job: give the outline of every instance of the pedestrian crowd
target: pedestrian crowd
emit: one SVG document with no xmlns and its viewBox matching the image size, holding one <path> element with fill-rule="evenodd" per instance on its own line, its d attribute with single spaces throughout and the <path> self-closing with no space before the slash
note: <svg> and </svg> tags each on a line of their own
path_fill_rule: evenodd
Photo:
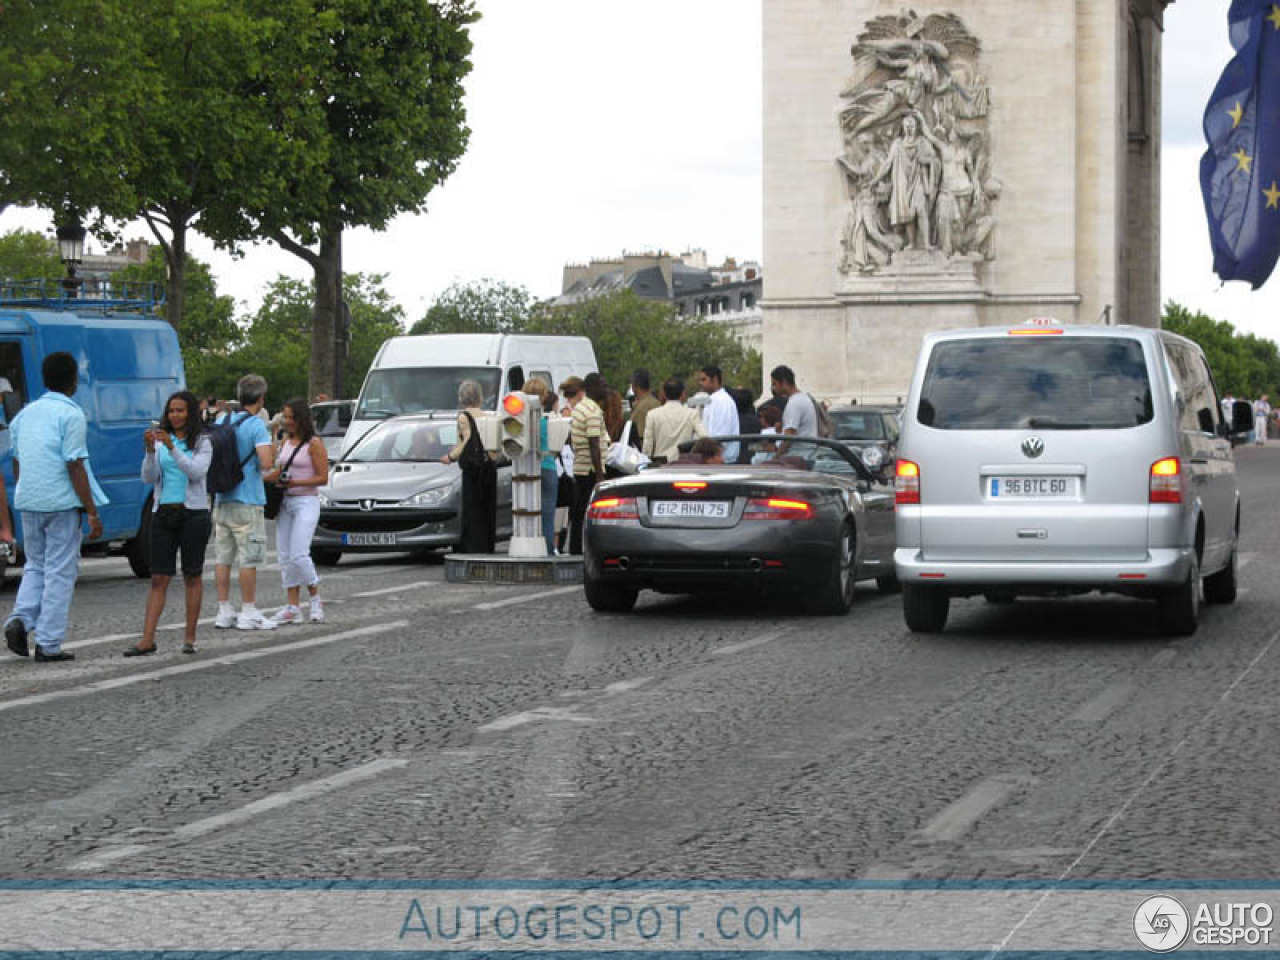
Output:
<svg viewBox="0 0 1280 960">
<path fill-rule="evenodd" d="M 198 397 L 185 389 L 171 394 L 159 416 L 140 435 L 142 480 L 153 486 L 150 521 L 142 530 L 151 574 L 140 640 L 122 652 L 127 657 L 143 657 L 157 652 L 156 634 L 171 582 L 181 569 L 185 607 L 182 653 L 195 654 L 207 549 L 212 537 L 218 608 L 214 624 L 218 629 L 271 630 L 284 625 L 324 621 L 324 612 L 310 546 L 319 516 L 318 489 L 328 481 L 328 458 L 313 426 L 308 402 L 300 397 L 286 402 L 274 422 L 265 411 L 267 381 L 259 375 L 241 377 L 234 402 Z M 21 518 L 25 561 L 16 601 L 4 624 L 5 644 L 12 653 L 41 662 L 72 661 L 76 656 L 63 648 L 79 566 L 81 541 L 103 535 L 99 508 L 110 502 L 94 476 L 87 448 L 87 419 L 74 400 L 79 378 L 78 362 L 70 353 L 58 352 L 44 358 L 41 373 L 47 392 L 23 408 L 10 424 L 15 484 L 13 507 Z M 270 616 L 256 606 L 257 570 L 266 560 L 267 517 L 276 519 L 276 542 L 286 603 Z M 7 492 L 0 477 L 0 543 L 12 558 L 13 535 Z M 232 570 L 238 571 L 240 609 L 232 603 Z M 304 587 L 308 596 L 305 616 L 301 604 Z"/>
<path fill-rule="evenodd" d="M 262 631 L 325 619 L 319 579 L 309 550 L 319 519 L 319 488 L 328 482 L 328 459 L 305 398 L 287 400 L 273 419 L 266 410 L 267 380 L 252 373 L 239 379 L 235 399 L 199 398 L 186 389 L 174 392 L 140 438 L 140 478 L 153 488 L 150 517 L 142 532 L 150 573 L 141 638 L 122 653 L 129 658 L 152 656 L 171 581 L 181 573 L 185 611 L 182 653 L 195 654 L 207 551 L 212 541 L 217 609 L 214 628 Z M 544 411 L 570 418 L 569 437 L 562 450 L 551 449 L 546 418 L 541 422 L 542 533 L 549 553 L 581 554 L 584 517 L 596 485 L 636 458 L 648 463 L 747 463 L 749 454 L 738 441 L 717 442 L 709 438 L 766 434 L 816 435 L 818 418 L 813 398 L 797 389 L 793 371 L 782 365 L 771 371 L 772 397 L 757 409 L 751 390 L 726 386 L 721 368 L 708 364 L 695 373 L 698 391 L 691 399 L 684 378 L 675 375 L 656 385 L 647 369 L 633 371 L 626 399 L 598 373 L 568 378 L 557 389 L 538 376 L 523 383 L 522 392 L 538 399 Z M 25 562 L 17 598 L 2 630 L 10 652 L 42 662 L 74 660 L 74 654 L 63 649 L 84 536 L 95 540 L 103 534 L 98 508 L 108 503 L 89 462 L 86 415 L 74 401 L 80 371 L 75 357 L 64 352 L 46 356 L 41 369 L 47 392 L 23 408 L 10 424 L 15 482 L 12 507 L 21 516 Z M 462 470 L 461 553 L 493 553 L 496 539 L 498 453 L 484 449 L 476 419 L 486 415 L 481 384 L 467 379 L 458 387 L 457 443 L 441 458 Z M 257 572 L 266 560 L 266 519 L 273 519 L 285 604 L 270 614 L 257 606 Z M 11 549 L 14 539 L 7 492 L 0 478 L 0 549 Z M 233 572 L 241 601 L 233 604 Z"/>
</svg>

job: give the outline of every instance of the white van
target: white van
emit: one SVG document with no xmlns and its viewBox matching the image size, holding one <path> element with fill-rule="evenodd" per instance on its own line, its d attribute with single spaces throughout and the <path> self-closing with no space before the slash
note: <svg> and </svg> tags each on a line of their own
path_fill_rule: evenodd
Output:
<svg viewBox="0 0 1280 960">
<path fill-rule="evenodd" d="M 364 381 L 352 420 L 344 438 L 344 452 L 379 422 L 398 414 L 457 410 L 457 389 L 464 380 L 476 380 L 482 387 L 485 409 L 496 409 L 499 398 L 522 387 L 525 381 L 538 376 L 554 389 L 569 376 L 584 377 L 598 368 L 590 339 L 581 337 L 504 334 L 436 334 L 390 338 L 382 345 Z"/>
</svg>

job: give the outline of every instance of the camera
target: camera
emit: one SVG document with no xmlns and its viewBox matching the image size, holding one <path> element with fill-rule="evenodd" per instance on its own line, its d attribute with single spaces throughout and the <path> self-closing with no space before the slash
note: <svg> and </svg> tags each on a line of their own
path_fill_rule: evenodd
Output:
<svg viewBox="0 0 1280 960">
<path fill-rule="evenodd" d="M 7 542 L 0 542 L 0 559 L 6 562 L 13 562 L 15 558 L 14 544 Z"/>
<path fill-rule="evenodd" d="M 277 482 L 282 485 L 287 483 L 290 479 L 290 475 L 288 471 L 284 471 L 279 475 Z"/>
<path fill-rule="evenodd" d="M 157 420 L 150 420 L 150 430 L 154 432 L 159 430 L 161 426 L 161 421 Z"/>
</svg>

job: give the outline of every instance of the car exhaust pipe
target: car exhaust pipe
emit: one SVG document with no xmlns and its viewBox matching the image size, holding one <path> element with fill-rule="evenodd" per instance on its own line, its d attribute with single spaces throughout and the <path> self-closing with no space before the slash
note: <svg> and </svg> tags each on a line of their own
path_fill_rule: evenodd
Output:
<svg viewBox="0 0 1280 960">
<path fill-rule="evenodd" d="M 758 558 L 753 558 L 748 561 L 748 566 L 751 572 L 758 573 L 764 569 L 764 561 Z"/>
</svg>

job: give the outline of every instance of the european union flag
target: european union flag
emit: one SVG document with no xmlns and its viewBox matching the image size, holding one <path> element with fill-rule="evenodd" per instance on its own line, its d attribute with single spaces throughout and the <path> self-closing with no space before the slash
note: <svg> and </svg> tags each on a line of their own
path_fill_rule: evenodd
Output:
<svg viewBox="0 0 1280 960">
<path fill-rule="evenodd" d="M 1256 289 L 1268 279 L 1280 255 L 1280 4 L 1267 0 L 1232 0 L 1228 16 L 1231 42 L 1236 54 L 1224 71 L 1210 99 L 1202 123 L 1209 146 L 1201 162 L 1201 185 L 1207 214 L 1216 274 L 1223 280 L 1247 280 Z"/>
</svg>

